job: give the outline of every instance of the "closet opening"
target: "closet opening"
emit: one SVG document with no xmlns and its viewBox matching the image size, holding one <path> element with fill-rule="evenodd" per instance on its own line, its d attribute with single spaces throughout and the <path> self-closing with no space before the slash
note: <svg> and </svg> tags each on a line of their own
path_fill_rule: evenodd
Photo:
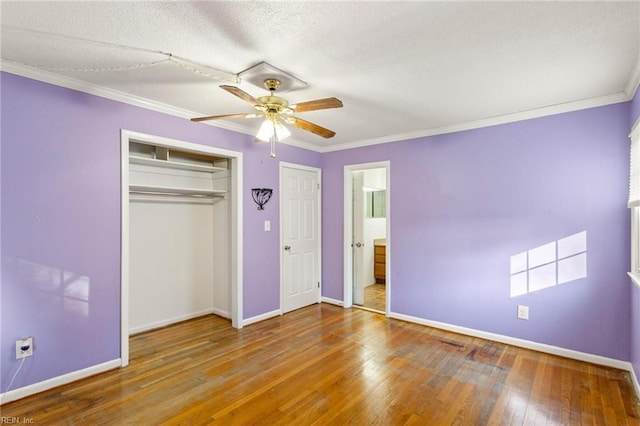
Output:
<svg viewBox="0 0 640 426">
<path fill-rule="evenodd" d="M 128 340 L 130 335 L 204 315 L 213 314 L 229 319 L 233 327 L 240 328 L 242 315 L 241 242 L 241 181 L 242 153 L 122 130 L 122 220 L 121 357 L 123 366 L 128 365 Z"/>
</svg>

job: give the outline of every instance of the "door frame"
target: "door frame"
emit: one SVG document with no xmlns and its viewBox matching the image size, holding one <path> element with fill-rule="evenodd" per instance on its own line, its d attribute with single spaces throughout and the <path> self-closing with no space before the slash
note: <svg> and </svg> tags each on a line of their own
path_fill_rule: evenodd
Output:
<svg viewBox="0 0 640 426">
<path fill-rule="evenodd" d="M 352 242 L 353 230 L 352 221 L 353 207 L 352 203 L 353 193 L 353 172 L 373 169 L 386 168 L 386 186 L 387 190 L 386 201 L 386 281 L 386 303 L 385 312 L 388 317 L 390 310 L 391 288 L 391 264 L 390 260 L 391 248 L 391 234 L 390 229 L 391 219 L 390 198 L 391 200 L 390 181 L 390 161 L 382 161 L 376 162 L 347 165 L 344 166 L 343 191 L 344 196 L 343 231 L 343 303 L 344 308 L 349 308 L 353 306 L 353 273 Z"/>
<path fill-rule="evenodd" d="M 130 239 L 129 231 L 130 221 L 129 198 L 129 142 L 134 141 L 199 153 L 227 157 L 231 163 L 231 213 L 231 269 L 230 273 L 231 285 L 231 321 L 234 328 L 242 328 L 243 306 L 242 302 L 243 286 L 243 249 L 242 226 L 243 220 L 242 199 L 243 153 L 154 135 L 122 129 L 121 134 L 121 293 L 120 297 L 121 305 L 121 346 L 120 351 L 122 368 L 129 364 L 129 295 L 130 253 L 129 249 Z"/>
<path fill-rule="evenodd" d="M 316 216 L 318 233 L 317 243 L 318 257 L 317 264 L 319 288 L 318 289 L 318 303 L 320 303 L 322 298 L 322 232 L 322 169 L 316 167 L 281 161 L 279 163 L 279 218 L 280 230 L 279 234 L 280 270 L 280 309 L 280 314 L 283 315 L 284 299 L 284 252 L 283 248 L 284 242 L 284 228 L 283 223 L 284 217 L 283 210 L 284 212 L 283 186 L 283 169 L 286 168 L 315 172 L 317 176 L 318 187 L 317 194 L 317 212 Z"/>
</svg>

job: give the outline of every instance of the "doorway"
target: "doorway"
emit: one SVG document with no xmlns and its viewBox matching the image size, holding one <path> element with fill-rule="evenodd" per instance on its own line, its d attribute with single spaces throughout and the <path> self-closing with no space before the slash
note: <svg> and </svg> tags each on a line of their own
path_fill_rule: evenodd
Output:
<svg viewBox="0 0 640 426">
<path fill-rule="evenodd" d="M 321 298 L 320 270 L 321 266 L 321 249 L 320 245 L 321 225 L 320 185 L 321 179 L 321 169 L 282 162 L 280 162 L 280 217 L 281 229 L 280 233 L 281 245 L 281 312 L 284 313 L 320 302 Z"/>
<path fill-rule="evenodd" d="M 345 166 L 344 179 L 344 307 L 356 306 L 382 313 L 389 313 L 391 287 L 390 278 L 390 190 L 390 161 Z"/>
</svg>

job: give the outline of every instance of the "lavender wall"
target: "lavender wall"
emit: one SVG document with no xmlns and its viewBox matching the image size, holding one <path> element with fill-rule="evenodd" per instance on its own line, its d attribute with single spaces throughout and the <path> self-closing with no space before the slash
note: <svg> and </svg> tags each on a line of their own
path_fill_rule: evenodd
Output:
<svg viewBox="0 0 640 426">
<path fill-rule="evenodd" d="M 342 300 L 342 251 L 343 165 L 386 160 L 391 160 L 391 312 L 433 320 L 623 360 L 629 360 L 630 305 L 627 273 L 629 254 L 629 219 L 625 206 L 628 165 L 628 103 L 626 103 L 469 131 L 326 154 L 324 160 L 323 282 L 326 296 Z M 588 277 L 515 298 L 510 298 L 510 256 L 585 230 L 588 235 Z M 517 320 L 516 315 L 517 304 L 530 306 L 530 321 Z"/>
<path fill-rule="evenodd" d="M 17 366 L 15 359 L 15 339 L 34 335 L 36 356 L 28 358 L 13 385 L 14 389 L 120 357 L 120 130 L 125 129 L 244 152 L 244 272 L 244 318 L 250 317 L 279 308 L 279 234 L 278 191 L 263 212 L 257 212 L 248 189 L 256 186 L 278 188 L 278 161 L 268 158 L 268 147 L 255 144 L 251 137 L 39 82 L 2 72 L 0 76 L 2 118 L 1 141 L 1 219 L 2 281 L 1 285 L 0 392 L 4 392 Z M 282 144 L 278 149 L 278 160 L 319 167 L 322 155 Z M 272 220 L 272 232 L 263 232 L 264 219 Z"/>
<path fill-rule="evenodd" d="M 279 160 L 323 168 L 323 295 L 342 300 L 342 193 L 343 165 L 391 159 L 392 311 L 620 359 L 630 359 L 631 309 L 628 299 L 629 219 L 625 206 L 628 165 L 629 112 L 639 110 L 637 94 L 633 102 L 459 133 L 338 152 L 323 155 L 280 144 Z M 13 389 L 119 357 L 120 191 L 120 132 L 121 128 L 244 152 L 244 319 L 279 308 L 278 192 L 263 212 L 258 212 L 247 189 L 256 186 L 278 187 L 278 162 L 268 158 L 266 147 L 254 144 L 251 137 L 4 73 L 0 74 L 2 119 L 0 164 L 2 252 L 0 367 L 1 392 L 16 368 L 13 342 L 23 336 L 35 336 L 37 356 L 27 359 Z M 509 298 L 509 260 L 512 255 L 583 230 L 588 232 L 588 278 L 513 299 Z M 531 320 L 516 320 L 516 304 L 529 305 Z M 640 338 L 633 340 L 635 369 L 640 365 Z M 633 293 L 634 316 L 639 318 L 640 294 Z M 272 232 L 263 232 L 263 220 L 272 221 Z"/>
</svg>

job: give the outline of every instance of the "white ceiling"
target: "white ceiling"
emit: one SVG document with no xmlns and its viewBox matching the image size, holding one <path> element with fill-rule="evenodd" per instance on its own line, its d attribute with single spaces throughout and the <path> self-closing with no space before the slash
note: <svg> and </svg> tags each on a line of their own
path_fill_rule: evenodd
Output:
<svg viewBox="0 0 640 426">
<path fill-rule="evenodd" d="M 306 88 L 278 93 L 293 103 L 333 96 L 342 100 L 345 108 L 301 113 L 300 117 L 336 131 L 336 137 L 327 140 L 299 129 L 293 129 L 293 143 L 323 151 L 434 134 L 627 100 L 632 96 L 640 80 L 640 1 L 606 2 L 315 2 L 185 2 L 59 2 L 1 1 L 2 70 L 40 76 L 63 75 L 57 81 L 84 82 L 125 93 L 158 109 L 159 104 L 172 107 L 171 112 L 185 117 L 254 111 L 250 106 L 216 86 L 234 83 L 238 73 L 264 60 L 307 83 Z M 255 132 L 260 120 L 242 119 L 208 123 L 249 133 Z M 266 95 L 266 90 L 243 81 L 237 86 L 256 97 Z M 164 52 L 181 59 L 172 60 Z"/>
</svg>

